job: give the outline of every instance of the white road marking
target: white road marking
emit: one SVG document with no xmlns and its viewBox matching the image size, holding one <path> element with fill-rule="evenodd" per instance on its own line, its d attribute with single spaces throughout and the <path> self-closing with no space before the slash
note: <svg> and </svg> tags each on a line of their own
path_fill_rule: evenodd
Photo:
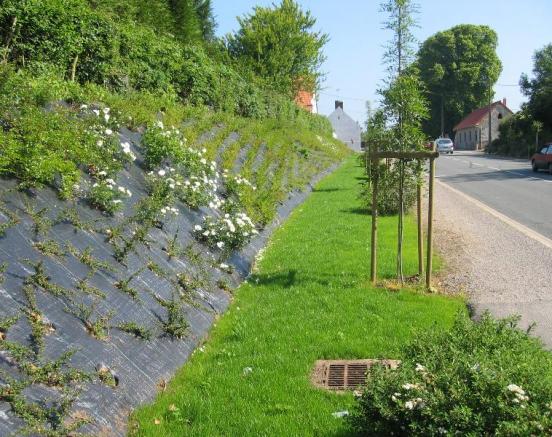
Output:
<svg viewBox="0 0 552 437">
<path fill-rule="evenodd" d="M 444 187 L 475 205 L 481 209 L 505 223 L 518 231 L 524 235 L 538 242 L 551 249 L 552 249 L 552 240 L 516 221 L 499 212 L 476 199 L 454 188 L 447 184 L 440 181 L 435 181 L 440 185 Z"/>
</svg>

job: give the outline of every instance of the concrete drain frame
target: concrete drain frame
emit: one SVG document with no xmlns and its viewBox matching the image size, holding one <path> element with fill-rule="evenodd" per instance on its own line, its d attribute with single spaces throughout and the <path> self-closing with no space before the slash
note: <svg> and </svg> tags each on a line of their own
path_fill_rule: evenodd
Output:
<svg viewBox="0 0 552 437">
<path fill-rule="evenodd" d="M 311 376 L 312 383 L 318 388 L 335 391 L 357 390 L 363 387 L 366 383 L 366 378 L 369 368 L 375 365 L 382 365 L 391 369 L 396 369 L 399 365 L 401 361 L 388 359 L 361 359 L 357 360 L 317 360 Z"/>
</svg>

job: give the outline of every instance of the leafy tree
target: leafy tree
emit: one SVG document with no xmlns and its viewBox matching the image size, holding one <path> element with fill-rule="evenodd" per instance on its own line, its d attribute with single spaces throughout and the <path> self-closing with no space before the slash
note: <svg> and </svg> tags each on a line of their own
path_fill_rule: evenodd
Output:
<svg viewBox="0 0 552 437">
<path fill-rule="evenodd" d="M 529 78 L 526 73 L 522 75 L 520 81 L 521 90 L 530 100 L 522 106 L 521 110 L 500 125 L 500 137 L 494 141 L 489 152 L 528 158 L 544 143 L 552 139 L 552 44 L 550 44 L 535 52 L 534 58 L 533 77 Z"/>
<path fill-rule="evenodd" d="M 194 0 L 196 12 L 199 20 L 200 29 L 204 40 L 207 41 L 213 41 L 215 38 L 216 21 L 213 13 L 213 9 L 212 5 L 211 0 Z"/>
<path fill-rule="evenodd" d="M 186 43 L 191 43 L 199 41 L 202 39 L 202 32 L 199 17 L 196 8 L 196 0 L 169 0 L 169 4 L 174 15 L 176 35 L 181 40 Z"/>
<path fill-rule="evenodd" d="M 543 123 L 545 128 L 552 131 L 552 44 L 549 44 L 535 53 L 534 58 L 533 78 L 529 79 L 527 75 L 523 74 L 520 81 L 522 91 L 529 99 L 527 105 L 527 109 L 535 120 Z"/>
<path fill-rule="evenodd" d="M 297 87 L 303 87 L 315 89 L 319 86 L 321 77 L 320 66 L 325 59 L 322 50 L 328 39 L 327 35 L 319 32 L 311 31 L 317 22 L 309 11 L 304 12 L 294 0 L 282 0 L 279 6 L 265 7 L 255 6 L 253 14 L 238 18 L 240 28 L 238 32 L 227 36 L 227 45 L 231 55 L 241 60 L 268 84 L 278 91 L 294 96 Z"/>
<path fill-rule="evenodd" d="M 489 87 L 493 86 L 497 81 L 502 69 L 501 62 L 496 53 L 498 40 L 496 32 L 486 25 L 457 25 L 448 30 L 437 33 L 426 40 L 419 50 L 417 63 L 421 78 L 427 90 L 427 95 L 430 105 L 430 117 L 423 125 L 425 133 L 435 138 L 441 134 L 441 104 L 444 109 L 444 132 L 451 132 L 453 127 L 470 112 L 477 108 L 488 104 Z"/>
</svg>

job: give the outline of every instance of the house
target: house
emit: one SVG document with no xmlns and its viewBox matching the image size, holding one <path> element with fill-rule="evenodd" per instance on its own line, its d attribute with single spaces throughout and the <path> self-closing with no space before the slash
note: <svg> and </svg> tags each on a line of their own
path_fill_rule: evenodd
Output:
<svg viewBox="0 0 552 437">
<path fill-rule="evenodd" d="M 499 127 L 500 123 L 514 113 L 506 105 L 506 99 L 491 104 L 475 110 L 462 120 L 453 130 L 455 132 L 454 143 L 456 149 L 465 150 L 481 150 L 488 146 L 489 140 L 489 111 L 491 115 L 491 142 L 499 137 Z"/>
<path fill-rule="evenodd" d="M 335 111 L 331 114 L 328 117 L 334 131 L 334 137 L 340 140 L 349 146 L 353 150 L 359 152 L 361 151 L 361 128 L 359 124 L 343 111 L 343 101 L 335 101 Z"/>
<path fill-rule="evenodd" d="M 295 99 L 295 103 L 300 107 L 306 110 L 311 113 L 317 114 L 318 113 L 316 97 L 314 93 L 307 91 L 303 90 L 299 90 L 296 95 Z"/>
</svg>

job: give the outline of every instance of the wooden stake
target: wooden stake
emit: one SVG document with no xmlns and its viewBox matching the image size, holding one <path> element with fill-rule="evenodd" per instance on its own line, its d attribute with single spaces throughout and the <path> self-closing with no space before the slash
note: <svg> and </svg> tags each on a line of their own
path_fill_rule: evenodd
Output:
<svg viewBox="0 0 552 437">
<path fill-rule="evenodd" d="M 433 222 L 434 182 L 435 172 L 435 159 L 431 157 L 430 164 L 429 187 L 428 217 L 428 224 L 427 247 L 427 258 L 426 281 L 426 287 L 428 290 L 431 288 L 432 270 L 432 252 Z"/>
<path fill-rule="evenodd" d="M 71 81 L 73 82 L 75 81 L 77 66 L 79 55 L 77 54 L 74 59 L 72 64 L 71 75 Z"/>
<path fill-rule="evenodd" d="M 422 186 L 421 182 L 418 182 L 417 187 L 417 214 L 418 248 L 418 267 L 420 282 L 424 272 L 423 246 L 423 236 L 422 213 Z"/>
<path fill-rule="evenodd" d="M 377 259 L 376 261 L 377 253 L 377 208 L 378 182 L 379 174 L 377 166 L 379 164 L 376 162 L 372 162 L 372 208 L 372 221 L 371 244 L 371 281 L 372 285 L 376 286 L 377 276 Z"/>
</svg>

